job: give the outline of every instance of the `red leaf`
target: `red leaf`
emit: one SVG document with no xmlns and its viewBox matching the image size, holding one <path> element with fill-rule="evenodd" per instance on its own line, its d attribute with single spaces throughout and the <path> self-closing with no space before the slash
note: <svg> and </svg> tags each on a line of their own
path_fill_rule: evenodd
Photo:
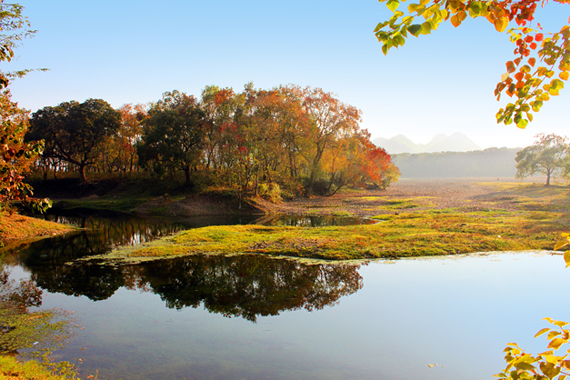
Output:
<svg viewBox="0 0 570 380">
<path fill-rule="evenodd" d="M 528 62 L 533 68 L 535 64 L 536 63 L 536 59 L 534 58 L 529 58 Z"/>
</svg>

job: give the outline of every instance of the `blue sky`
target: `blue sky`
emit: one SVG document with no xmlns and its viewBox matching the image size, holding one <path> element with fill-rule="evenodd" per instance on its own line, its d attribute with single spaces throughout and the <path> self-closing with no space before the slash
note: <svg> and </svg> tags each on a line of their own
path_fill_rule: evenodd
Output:
<svg viewBox="0 0 570 380">
<path fill-rule="evenodd" d="M 18 60 L 1 66 L 5 69 L 48 68 L 49 72 L 35 72 L 11 84 L 14 99 L 22 106 L 33 111 L 65 101 L 101 98 L 118 107 L 126 103 L 145 103 L 158 100 L 163 92 L 176 89 L 197 96 L 206 85 L 214 84 L 240 91 L 245 83 L 252 81 L 258 88 L 269 88 L 283 84 L 318 87 L 338 95 L 339 99 L 364 111 L 362 127 L 368 129 L 374 137 L 389 138 L 402 133 L 417 143 L 426 143 L 436 134 L 464 133 L 482 147 L 530 145 L 536 133 L 555 133 L 566 135 L 569 125 L 570 90 L 564 89 L 560 96 L 547 103 L 526 130 L 496 124 L 495 115 L 502 104 L 494 100 L 493 91 L 514 49 L 506 34 L 500 34 L 484 19 L 469 19 L 457 30 L 448 23 L 429 36 L 411 37 L 405 46 L 384 56 L 372 31 L 378 22 L 388 19 L 391 13 L 384 4 L 374 0 L 336 1 L 313 0 L 277 2 L 256 0 L 230 1 L 165 0 L 161 1 L 133 0 L 20 0 L 32 25 L 39 33 L 17 50 Z M 557 31 L 568 19 L 570 7 L 551 2 L 539 11 L 537 18 L 548 30 Z"/>
</svg>

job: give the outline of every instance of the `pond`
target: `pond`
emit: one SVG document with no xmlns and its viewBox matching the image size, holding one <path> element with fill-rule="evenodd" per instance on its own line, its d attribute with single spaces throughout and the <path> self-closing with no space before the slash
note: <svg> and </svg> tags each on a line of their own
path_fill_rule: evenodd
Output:
<svg viewBox="0 0 570 380">
<path fill-rule="evenodd" d="M 546 340 L 532 338 L 539 329 L 547 325 L 541 318 L 568 320 L 567 295 L 570 277 L 560 256 L 542 252 L 504 253 L 410 260 L 376 261 L 358 265 L 326 263 L 310 264 L 297 261 L 250 255 L 228 257 L 200 256 L 121 266 L 105 266 L 72 260 L 109 249 L 95 243 L 128 244 L 153 238 L 159 229 L 137 220 L 140 230 L 134 227 L 134 220 L 104 220 L 84 222 L 98 224 L 98 230 L 40 241 L 12 253 L 11 271 L 14 278 L 31 278 L 44 290 L 42 308 L 60 308 L 73 311 L 82 328 L 63 350 L 56 352 L 55 359 L 77 363 L 83 376 L 97 373 L 100 379 L 487 379 L 504 368 L 502 351 L 508 342 L 516 342 L 531 352 L 543 352 Z M 160 222 L 174 230 L 200 225 L 196 220 L 172 224 Z M 127 226 L 133 234 L 126 233 L 121 225 Z M 140 231 L 156 231 L 147 236 Z"/>
</svg>

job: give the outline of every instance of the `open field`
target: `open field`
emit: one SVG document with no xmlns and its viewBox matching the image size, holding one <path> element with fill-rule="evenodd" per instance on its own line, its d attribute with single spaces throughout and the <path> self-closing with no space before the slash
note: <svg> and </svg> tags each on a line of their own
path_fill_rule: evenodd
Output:
<svg viewBox="0 0 570 380">
<path fill-rule="evenodd" d="M 176 235 L 131 249 L 120 249 L 104 259 L 113 260 L 143 260 L 193 254 L 228 254 L 255 253 L 335 260 L 405 257 L 495 251 L 541 249 L 550 251 L 562 232 L 570 230 L 570 188 L 512 181 L 448 180 L 404 180 L 384 191 L 352 191 L 326 198 L 301 199 L 277 205 L 259 201 L 260 207 L 266 210 L 270 219 L 274 214 L 359 216 L 378 220 L 378 224 L 310 228 L 249 225 L 243 226 L 213 226 L 185 231 Z"/>
</svg>

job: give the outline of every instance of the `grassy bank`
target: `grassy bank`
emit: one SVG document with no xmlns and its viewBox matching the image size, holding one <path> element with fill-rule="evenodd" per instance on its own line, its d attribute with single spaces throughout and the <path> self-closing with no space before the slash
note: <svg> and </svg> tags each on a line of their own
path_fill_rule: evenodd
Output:
<svg viewBox="0 0 570 380">
<path fill-rule="evenodd" d="M 120 249 L 105 257 L 105 260 L 141 260 L 198 254 L 233 254 L 248 253 L 336 260 L 409 257 L 509 250 L 551 249 L 562 232 L 570 231 L 570 188 L 563 186 L 549 186 L 512 182 L 466 182 L 448 183 L 418 182 L 383 192 L 343 194 L 336 198 L 302 200 L 290 209 L 305 214 L 308 209 L 314 215 L 337 213 L 370 217 L 377 220 L 378 224 L 311 228 L 259 226 L 255 225 L 213 226 L 191 230 L 137 247 Z M 291 207 L 292 202 L 278 207 Z"/>
<path fill-rule="evenodd" d="M 70 226 L 24 216 L 15 213 L 11 214 L 7 212 L 0 212 L 0 246 L 12 244 L 17 244 L 21 242 L 40 239 L 41 237 L 53 236 L 74 230 L 75 228 Z"/>
<path fill-rule="evenodd" d="M 461 212 L 452 210 L 436 210 L 427 212 L 389 214 L 379 215 L 380 223 L 373 225 L 362 225 L 335 227 L 305 228 L 295 227 L 271 227 L 251 225 L 213 226 L 185 231 L 176 235 L 132 249 L 119 249 L 106 259 L 145 259 L 197 254 L 228 254 L 251 253 L 337 260 L 406 257 L 455 254 L 475 252 L 538 249 L 552 249 L 555 239 L 566 229 L 556 221 L 561 214 L 553 213 L 531 212 L 527 217 L 494 211 Z"/>
</svg>

